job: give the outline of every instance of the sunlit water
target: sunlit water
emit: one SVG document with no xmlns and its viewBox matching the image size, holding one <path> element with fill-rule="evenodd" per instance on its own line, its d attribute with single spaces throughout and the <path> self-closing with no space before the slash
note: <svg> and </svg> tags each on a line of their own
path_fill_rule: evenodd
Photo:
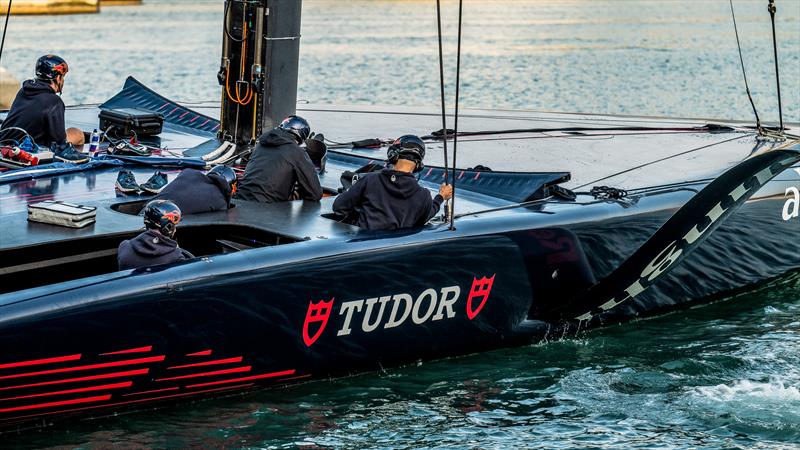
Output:
<svg viewBox="0 0 800 450">
<path fill-rule="evenodd" d="M 446 360 L 335 381 L 321 382 L 106 419 L 66 424 L 21 435 L 0 435 L 0 447 L 169 448 L 395 447 L 692 448 L 796 448 L 800 440 L 800 275 L 795 274 L 757 291 L 705 307 L 589 333 L 579 338 Z M 752 113 L 743 88 L 727 1 L 465 1 L 462 105 L 468 107 L 520 108 L 611 113 L 751 119 Z M 61 17 L 12 17 L 1 64 L 21 77 L 30 73 L 36 56 L 48 51 L 63 55 L 72 64 L 64 99 L 69 104 L 99 102 L 114 94 L 129 73 L 169 97 L 188 102 L 219 98 L 215 75 L 220 55 L 221 2 L 151 2 L 139 7 L 106 8 L 100 15 Z M 299 97 L 317 104 L 438 105 L 434 1 L 304 0 Z M 735 2 L 750 85 L 762 118 L 778 120 L 767 0 Z M 800 1 L 778 1 L 778 25 L 784 120 L 800 122 Z M 448 67 L 454 66 L 455 3 L 445 2 Z"/>
</svg>

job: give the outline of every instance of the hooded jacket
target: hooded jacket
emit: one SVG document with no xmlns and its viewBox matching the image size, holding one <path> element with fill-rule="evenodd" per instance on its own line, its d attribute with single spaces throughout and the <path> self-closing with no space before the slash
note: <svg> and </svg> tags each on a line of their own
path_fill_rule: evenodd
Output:
<svg viewBox="0 0 800 450">
<path fill-rule="evenodd" d="M 318 201 L 322 195 L 322 190 L 316 169 L 305 151 L 296 144 L 291 134 L 281 129 L 274 129 L 261 136 L 245 169 L 245 173 L 239 184 L 238 191 L 236 197 L 245 200 L 269 203 L 289 201 L 296 186 L 301 199 L 305 200 Z"/>
<path fill-rule="evenodd" d="M 162 264 L 166 264 L 186 259 L 186 258 L 178 246 L 177 242 L 161 234 L 154 230 L 147 230 L 133 239 L 121 242 L 119 246 L 117 255 L 119 270 L 133 269 L 138 268 Z"/>
<path fill-rule="evenodd" d="M 207 175 L 198 170 L 192 169 L 184 169 L 172 182 L 165 186 L 162 191 L 153 199 L 170 200 L 176 204 L 184 215 L 215 211 L 227 210 L 229 205 L 228 199 L 231 191 L 230 185 L 221 177 L 215 174 Z"/>
<path fill-rule="evenodd" d="M 38 145 L 49 147 L 52 143 L 62 144 L 66 141 L 65 118 L 64 120 L 65 106 L 62 100 L 47 83 L 39 80 L 28 80 L 23 83 L 22 87 L 18 92 L 7 116 L 2 124 L 2 128 L 18 127 L 27 131 Z"/>
<path fill-rule="evenodd" d="M 432 199 L 428 190 L 420 186 L 413 174 L 389 169 L 384 169 L 379 172 L 372 172 L 360 179 L 348 190 L 338 196 L 333 205 L 334 212 L 346 215 L 357 213 L 357 225 L 362 228 L 373 230 L 390 230 L 422 226 L 439 211 L 443 198 L 438 194 Z"/>
</svg>

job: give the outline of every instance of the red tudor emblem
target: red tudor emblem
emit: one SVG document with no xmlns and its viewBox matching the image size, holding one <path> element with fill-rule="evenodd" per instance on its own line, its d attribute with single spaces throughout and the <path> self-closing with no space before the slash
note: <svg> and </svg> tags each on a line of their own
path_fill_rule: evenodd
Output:
<svg viewBox="0 0 800 450">
<path fill-rule="evenodd" d="M 483 277 L 479 279 L 474 277 L 467 301 L 466 310 L 468 318 L 471 320 L 480 312 L 486 303 L 490 294 L 496 274 L 493 274 L 491 278 Z M 473 307 L 473 299 L 481 299 L 479 304 L 475 307 Z"/>
<path fill-rule="evenodd" d="M 320 300 L 316 304 L 310 301 L 307 311 L 303 328 L 303 339 L 306 345 L 309 347 L 320 337 L 326 326 L 330 315 L 334 300 L 333 298 L 328 302 Z M 309 330 L 313 324 L 318 324 L 318 328 L 312 337 L 309 334 Z"/>
</svg>

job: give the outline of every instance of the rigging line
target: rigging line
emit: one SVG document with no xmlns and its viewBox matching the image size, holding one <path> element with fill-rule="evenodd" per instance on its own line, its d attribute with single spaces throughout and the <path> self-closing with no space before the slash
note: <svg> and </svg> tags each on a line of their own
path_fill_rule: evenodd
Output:
<svg viewBox="0 0 800 450">
<path fill-rule="evenodd" d="M 605 131 L 669 131 L 694 132 L 733 131 L 735 128 L 724 125 L 718 125 L 710 123 L 702 126 L 692 127 L 654 127 L 632 126 L 608 127 L 583 127 L 539 128 L 492 130 L 470 131 L 460 132 L 458 136 L 466 137 L 475 136 L 526 133 L 563 132 L 582 132 Z M 438 140 L 442 138 L 440 135 L 426 135 L 421 137 L 424 140 Z"/>
<path fill-rule="evenodd" d="M 446 137 L 447 133 L 446 120 L 445 93 L 443 63 L 442 35 L 441 18 L 441 9 L 440 0 L 436 0 L 438 37 L 439 62 L 440 82 L 441 104 L 442 129 L 445 136 L 443 140 L 444 162 L 444 172 L 445 184 L 448 180 L 448 158 L 447 141 Z"/>
<path fill-rule="evenodd" d="M 670 159 L 707 148 L 718 145 L 752 136 L 751 134 L 745 134 L 710 144 L 705 145 L 674 154 L 655 160 L 644 163 L 598 179 L 573 188 L 573 191 L 580 189 L 628 172 Z"/>
<path fill-rule="evenodd" d="M 454 216 L 456 189 L 456 174 L 458 133 L 459 103 L 460 74 L 461 52 L 462 22 L 463 0 L 459 0 L 458 26 L 457 39 L 457 52 L 456 75 L 455 98 L 454 126 L 453 147 L 452 176 L 452 195 L 450 203 L 449 217 L 450 221 L 450 231 L 454 230 Z M 445 139 L 446 137 L 446 128 L 445 130 Z"/>
<path fill-rule="evenodd" d="M 9 0 L 8 5 L 5 21 L 4 30 L 3 29 L 2 41 L 0 41 L 0 61 L 2 57 L 3 50 L 6 34 L 10 13 L 12 2 L 12 0 Z"/>
<path fill-rule="evenodd" d="M 779 133 L 783 133 L 784 129 L 782 114 L 782 109 L 780 87 L 780 82 L 778 66 L 778 61 L 775 26 L 775 18 L 776 8 L 774 0 L 769 0 L 768 6 L 768 10 L 771 16 L 771 20 L 773 43 L 774 59 L 778 100 L 779 114 L 780 128 Z"/>
<path fill-rule="evenodd" d="M 753 110 L 755 116 L 756 122 L 756 126 L 760 134 L 762 134 L 762 129 L 759 117 L 748 85 L 743 59 L 735 16 L 733 4 L 733 0 L 729 0 L 730 6 L 734 27 L 736 38 L 737 45 L 740 58 L 740 62 L 745 85 L 747 94 Z"/>
</svg>

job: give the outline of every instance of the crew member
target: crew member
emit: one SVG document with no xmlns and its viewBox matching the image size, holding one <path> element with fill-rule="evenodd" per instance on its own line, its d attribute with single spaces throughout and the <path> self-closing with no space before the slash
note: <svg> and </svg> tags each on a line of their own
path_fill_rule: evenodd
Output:
<svg viewBox="0 0 800 450">
<path fill-rule="evenodd" d="M 235 172 L 229 167 L 222 165 L 218 165 L 205 174 L 199 170 L 191 169 L 185 169 L 153 199 L 168 200 L 176 204 L 184 215 L 206 212 L 227 210 L 230 206 L 231 197 L 236 194 L 237 186 L 237 178 Z"/>
<path fill-rule="evenodd" d="M 132 269 L 161 264 L 166 264 L 186 259 L 190 255 L 178 247 L 177 241 L 173 240 L 177 225 L 181 219 L 181 210 L 172 202 L 165 200 L 152 200 L 144 207 L 144 223 L 146 230 L 133 239 L 121 242 L 118 249 L 118 264 L 120 270 Z"/>
<path fill-rule="evenodd" d="M 310 126 L 306 120 L 297 116 L 289 116 L 277 127 L 261 136 L 245 169 L 244 175 L 240 183 L 237 198 L 253 201 L 272 203 L 296 199 L 319 201 L 322 195 L 322 190 L 316 169 L 308 155 L 300 146 L 310 136 Z"/>
<path fill-rule="evenodd" d="M 442 201 L 452 198 L 452 185 L 442 184 L 439 189 L 439 194 L 432 198 L 427 190 L 419 185 L 414 174 L 422 170 L 425 153 L 425 144 L 419 137 L 412 135 L 404 135 L 394 141 L 387 151 L 387 162 L 394 166 L 377 172 L 368 173 L 360 179 L 349 189 L 337 197 L 333 205 L 334 212 L 347 216 L 357 215 L 356 223 L 359 227 L 371 230 L 391 230 L 422 226 L 439 211 Z"/>
<path fill-rule="evenodd" d="M 3 129 L 15 127 L 25 130 L 38 145 L 52 148 L 55 153 L 55 158 L 63 161 L 81 163 L 89 159 L 75 150 L 73 146 L 84 145 L 84 133 L 78 128 L 65 129 L 65 106 L 60 96 L 63 90 L 65 77 L 68 71 L 68 65 L 64 59 L 55 55 L 44 55 L 37 60 L 34 79 L 26 80 L 18 92 L 6 118 L 2 125 Z"/>
</svg>

